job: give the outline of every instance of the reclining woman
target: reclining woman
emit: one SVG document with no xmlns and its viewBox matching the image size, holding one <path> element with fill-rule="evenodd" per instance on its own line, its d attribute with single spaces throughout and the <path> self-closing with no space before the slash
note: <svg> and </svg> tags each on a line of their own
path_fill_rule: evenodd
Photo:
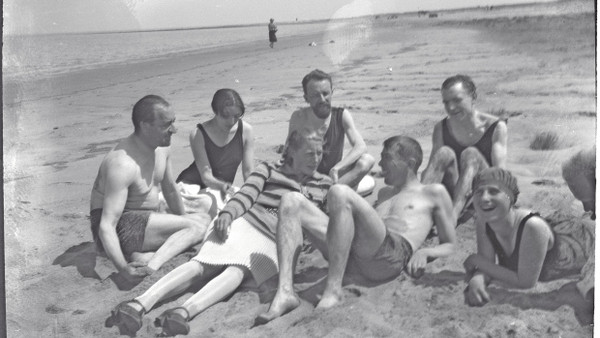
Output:
<svg viewBox="0 0 600 338">
<path fill-rule="evenodd" d="M 275 236 L 278 219 L 278 208 L 282 194 L 290 192 L 300 192 L 316 204 L 323 207 L 325 197 L 332 182 L 330 178 L 316 171 L 322 156 L 322 140 L 315 135 L 304 132 L 295 131 L 289 136 L 284 153 L 284 164 L 278 168 L 266 163 L 260 164 L 237 193 L 229 200 L 209 230 L 207 237 L 197 256 L 168 273 L 143 294 L 135 299 L 121 303 L 112 312 L 111 321 L 132 334 L 141 328 L 143 314 L 153 308 L 157 302 L 181 293 L 202 281 L 208 281 L 199 291 L 180 306 L 166 311 L 157 318 L 155 325 L 162 327 L 164 335 L 189 334 L 188 321 L 209 307 L 230 295 L 239 287 L 244 280 L 252 276 L 257 286 L 278 273 L 278 266 Z"/>
<path fill-rule="evenodd" d="M 476 213 L 477 254 L 470 255 L 464 262 L 468 284 L 465 293 L 466 302 L 473 306 L 481 306 L 488 302 L 490 298 L 486 288 L 491 281 L 502 286 L 513 288 L 527 289 L 533 287 L 540 280 L 551 280 L 579 273 L 589 256 L 594 254 L 590 250 L 594 242 L 594 225 L 590 223 L 573 222 L 569 223 L 562 222 L 552 226 L 537 213 L 515 207 L 515 203 L 519 192 L 516 179 L 509 171 L 499 168 L 487 168 L 478 173 L 473 180 L 472 187 L 474 195 L 473 202 Z"/>
<path fill-rule="evenodd" d="M 193 191 L 197 193 L 204 189 L 209 188 L 221 192 L 221 199 L 225 200 L 225 196 L 233 193 L 232 186 L 238 167 L 242 163 L 242 173 L 245 181 L 254 168 L 253 131 L 251 125 L 241 119 L 245 112 L 244 104 L 239 94 L 233 89 L 224 88 L 216 91 L 211 102 L 211 106 L 215 115 L 210 120 L 197 124 L 197 128 L 190 133 L 190 143 L 194 158 L 194 162 L 181 172 L 175 182 L 182 182 L 187 185 L 195 185 Z M 211 218 L 215 216 L 216 211 L 213 207 Z"/>
</svg>

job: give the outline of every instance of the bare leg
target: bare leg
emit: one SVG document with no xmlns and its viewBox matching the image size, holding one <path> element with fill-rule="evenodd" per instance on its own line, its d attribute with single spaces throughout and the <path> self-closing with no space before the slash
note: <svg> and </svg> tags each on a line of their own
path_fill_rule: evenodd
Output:
<svg viewBox="0 0 600 338">
<path fill-rule="evenodd" d="M 455 189 L 455 186 L 458 181 L 459 177 L 458 167 L 455 152 L 447 146 L 444 146 L 436 151 L 430 159 L 427 167 L 423 172 L 421 176 L 421 180 L 423 184 L 442 183 L 444 184 L 451 195 Z"/>
<path fill-rule="evenodd" d="M 192 318 L 205 310 L 233 293 L 240 285 L 249 272 L 247 269 L 237 266 L 228 266 L 224 271 L 209 281 L 206 285 L 190 298 L 182 305 L 188 312 L 191 318 Z"/>
<path fill-rule="evenodd" d="M 367 202 L 347 186 L 335 185 L 329 190 L 328 201 L 331 212 L 327 235 L 327 240 L 329 251 L 329 270 L 325 290 L 317 308 L 330 308 L 340 303 L 343 299 L 342 282 L 351 249 L 356 256 L 367 258 L 372 257 L 377 251 L 385 239 L 386 233 L 385 225 L 375 210 Z"/>
<path fill-rule="evenodd" d="M 200 242 L 203 238 L 210 220 L 208 215 L 194 214 L 194 216 L 185 217 L 176 215 L 153 213 L 151 215 L 146 228 L 143 246 L 144 251 L 157 251 L 149 261 L 147 265 L 154 270 L 158 270 L 163 264 L 178 254 L 190 247 Z"/>
<path fill-rule="evenodd" d="M 460 175 L 453 194 L 454 213 L 457 219 L 465 206 L 466 199 L 471 189 L 472 180 L 477 173 L 482 170 L 489 167 L 482 154 L 475 147 L 468 147 L 461 153 L 460 170 Z"/>
<path fill-rule="evenodd" d="M 293 289 L 293 275 L 296 261 L 302 245 L 302 227 L 304 226 L 309 232 L 314 244 L 327 256 L 325 243 L 327 224 L 327 216 L 302 195 L 298 193 L 288 193 L 282 196 L 279 208 L 279 219 L 276 237 L 279 266 L 279 280 L 277 292 L 267 312 L 260 315 L 256 318 L 255 325 L 264 324 L 294 309 L 300 305 L 300 301 Z"/>
<path fill-rule="evenodd" d="M 376 160 L 369 154 L 365 154 L 360 157 L 348 171 L 341 173 L 337 183 L 347 185 L 353 187 L 357 187 L 360 182 L 365 175 L 367 175 L 374 165 Z"/>
</svg>

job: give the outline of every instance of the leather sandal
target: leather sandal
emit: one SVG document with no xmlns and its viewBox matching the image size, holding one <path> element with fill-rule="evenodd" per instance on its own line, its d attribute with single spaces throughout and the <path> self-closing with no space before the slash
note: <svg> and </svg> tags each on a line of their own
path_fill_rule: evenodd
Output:
<svg viewBox="0 0 600 338">
<path fill-rule="evenodd" d="M 122 302 L 115 307 L 111 312 L 111 317 L 106 321 L 108 327 L 114 326 L 118 326 L 122 331 L 123 329 L 132 336 L 141 328 L 142 324 L 142 318 L 145 313 L 145 309 L 141 303 L 135 299 Z M 134 303 L 138 304 L 142 307 L 141 311 L 136 309 L 129 304 Z"/>
<path fill-rule="evenodd" d="M 186 308 L 182 307 L 178 307 L 166 310 L 158 317 L 156 319 L 154 324 L 158 327 L 162 327 L 163 331 L 163 334 L 170 336 L 180 335 L 187 335 L 190 330 L 188 322 L 190 318 L 189 313 Z M 177 310 L 182 310 L 186 313 L 185 317 L 178 313 Z"/>
</svg>

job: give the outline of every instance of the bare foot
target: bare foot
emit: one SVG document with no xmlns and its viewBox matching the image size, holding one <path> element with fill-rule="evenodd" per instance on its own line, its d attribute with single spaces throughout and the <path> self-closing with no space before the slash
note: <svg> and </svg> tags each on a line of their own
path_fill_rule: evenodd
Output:
<svg viewBox="0 0 600 338">
<path fill-rule="evenodd" d="M 343 299 L 343 294 L 341 290 L 339 292 L 333 291 L 329 291 L 329 292 L 326 290 L 323 295 L 316 307 L 318 309 L 327 309 L 335 306 L 342 303 Z"/>
<path fill-rule="evenodd" d="M 262 314 L 255 318 L 255 326 L 265 324 L 281 316 L 282 316 L 298 307 L 300 305 L 300 301 L 298 297 L 294 294 L 286 294 L 278 292 L 275 297 L 270 306 L 268 312 Z"/>
<path fill-rule="evenodd" d="M 131 255 L 131 261 L 135 261 L 145 263 L 143 264 L 148 264 L 148 263 L 151 259 L 154 256 L 155 252 L 133 252 Z"/>
</svg>

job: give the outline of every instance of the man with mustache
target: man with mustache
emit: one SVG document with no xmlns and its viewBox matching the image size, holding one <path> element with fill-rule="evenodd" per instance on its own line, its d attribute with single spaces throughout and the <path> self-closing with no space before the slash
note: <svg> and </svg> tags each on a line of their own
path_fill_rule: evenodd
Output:
<svg viewBox="0 0 600 338">
<path fill-rule="evenodd" d="M 323 157 L 317 171 L 331 177 L 334 183 L 345 184 L 356 188 L 375 163 L 374 158 L 366 152 L 366 144 L 355 126 L 349 111 L 343 108 L 330 106 L 333 92 L 332 79 L 330 75 L 316 68 L 305 76 L 302 81 L 305 101 L 311 106 L 297 110 L 293 113 L 290 119 L 288 136 L 295 130 L 307 129 L 315 132 L 324 138 Z M 345 137 L 347 137 L 352 148 L 344 157 L 343 154 Z M 369 183 L 363 194 L 368 194 L 374 186 L 374 181 L 371 188 Z"/>
</svg>

